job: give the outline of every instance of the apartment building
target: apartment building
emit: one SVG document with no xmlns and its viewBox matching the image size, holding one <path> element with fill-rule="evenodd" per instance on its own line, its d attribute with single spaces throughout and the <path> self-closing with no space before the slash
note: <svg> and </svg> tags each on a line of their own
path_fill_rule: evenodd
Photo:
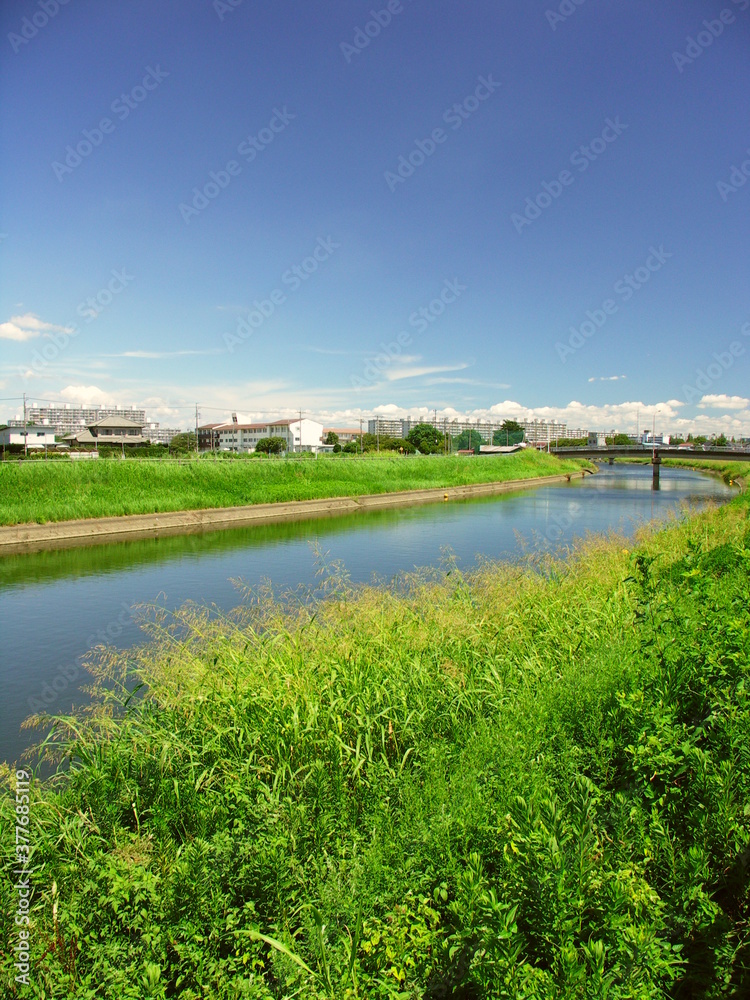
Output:
<svg viewBox="0 0 750 1000">
<path fill-rule="evenodd" d="M 57 435 L 66 435 L 77 432 L 90 425 L 106 417 L 123 417 L 143 426 L 147 424 L 145 410 L 134 407 L 75 406 L 71 404 L 49 406 L 26 406 L 26 424 L 38 424 L 49 428 Z M 18 413 L 15 418 L 8 421 L 8 425 L 14 427 L 24 427 L 24 418 Z"/>
<path fill-rule="evenodd" d="M 168 445 L 175 436 L 186 432 L 178 428 L 160 427 L 159 422 L 149 422 L 148 425 L 143 427 L 143 436 L 152 444 Z"/>
<path fill-rule="evenodd" d="M 404 425 L 408 424 L 410 429 L 411 423 L 411 418 L 401 419 L 391 419 L 379 417 L 368 420 L 367 427 L 367 432 L 371 434 L 400 439 L 404 437 Z"/>
</svg>

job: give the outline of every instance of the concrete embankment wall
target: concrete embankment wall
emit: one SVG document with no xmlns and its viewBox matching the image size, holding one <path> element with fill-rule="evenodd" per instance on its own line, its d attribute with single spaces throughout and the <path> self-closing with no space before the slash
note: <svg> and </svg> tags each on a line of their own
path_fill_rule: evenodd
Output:
<svg viewBox="0 0 750 1000">
<path fill-rule="evenodd" d="M 572 477 L 585 476 L 583 472 L 520 480 L 359 496 L 297 501 L 236 507 L 181 511 L 0 527 L 0 555 L 96 544 L 169 535 L 194 533 L 332 516 L 433 502 L 486 496 L 569 481 Z"/>
</svg>

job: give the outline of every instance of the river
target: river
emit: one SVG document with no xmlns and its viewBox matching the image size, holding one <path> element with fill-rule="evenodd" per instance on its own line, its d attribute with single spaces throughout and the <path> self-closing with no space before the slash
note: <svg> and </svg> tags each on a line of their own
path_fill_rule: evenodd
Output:
<svg viewBox="0 0 750 1000">
<path fill-rule="evenodd" d="M 38 736 L 19 726 L 32 711 L 67 712 L 84 698 L 80 687 L 87 682 L 82 660 L 91 648 L 103 642 L 126 648 L 144 639 L 131 608 L 147 602 L 176 608 L 188 600 L 230 608 L 241 602 L 235 579 L 254 588 L 268 580 L 277 591 L 318 585 L 321 562 L 341 562 L 354 582 L 390 581 L 399 573 L 439 563 L 449 549 L 461 568 L 470 568 L 479 556 L 491 559 L 516 559 L 540 547 L 556 549 L 589 532 L 619 531 L 629 536 L 642 523 L 678 512 L 682 503 L 726 502 L 735 492 L 714 477 L 683 469 L 661 468 L 661 490 L 652 491 L 650 466 L 603 466 L 597 475 L 558 486 L 541 487 L 493 497 L 347 515 L 340 517 L 70 549 L 0 557 L 0 677 L 3 695 L 0 705 L 0 760 L 15 761 Z"/>
</svg>

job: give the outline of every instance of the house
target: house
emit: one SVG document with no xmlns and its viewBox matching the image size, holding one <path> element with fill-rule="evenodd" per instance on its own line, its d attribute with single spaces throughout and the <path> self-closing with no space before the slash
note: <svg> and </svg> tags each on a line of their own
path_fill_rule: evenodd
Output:
<svg viewBox="0 0 750 1000">
<path fill-rule="evenodd" d="M 606 436 L 604 432 L 589 431 L 588 436 L 588 447 L 605 448 L 606 446 Z"/>
<path fill-rule="evenodd" d="M 26 428 L 7 426 L 0 428 L 0 446 L 17 446 L 24 447 L 25 444 L 28 449 L 41 449 L 49 447 L 55 448 L 56 444 L 54 428 L 30 424 Z"/>
<path fill-rule="evenodd" d="M 362 432 L 359 427 L 323 427 L 321 439 L 323 441 L 331 431 L 338 436 L 338 443 L 342 446 L 351 442 L 359 442 L 360 436 Z"/>
<path fill-rule="evenodd" d="M 81 431 L 65 436 L 64 441 L 69 444 L 74 445 L 84 444 L 97 446 L 108 445 L 138 445 L 146 443 L 148 439 L 142 434 L 144 424 L 120 416 L 109 415 L 88 425 Z"/>
</svg>

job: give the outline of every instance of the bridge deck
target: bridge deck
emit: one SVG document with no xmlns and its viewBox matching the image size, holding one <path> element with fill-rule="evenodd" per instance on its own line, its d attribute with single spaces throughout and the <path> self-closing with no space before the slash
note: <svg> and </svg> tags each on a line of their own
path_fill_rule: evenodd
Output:
<svg viewBox="0 0 750 1000">
<path fill-rule="evenodd" d="M 660 459 L 668 458 L 709 460 L 750 461 L 750 451 L 738 451 L 730 449 L 692 450 L 687 450 L 665 446 L 657 446 L 655 450 L 652 446 L 628 446 L 550 448 L 551 452 L 560 456 L 588 458 L 633 457 L 652 459 L 654 450 Z"/>
</svg>

